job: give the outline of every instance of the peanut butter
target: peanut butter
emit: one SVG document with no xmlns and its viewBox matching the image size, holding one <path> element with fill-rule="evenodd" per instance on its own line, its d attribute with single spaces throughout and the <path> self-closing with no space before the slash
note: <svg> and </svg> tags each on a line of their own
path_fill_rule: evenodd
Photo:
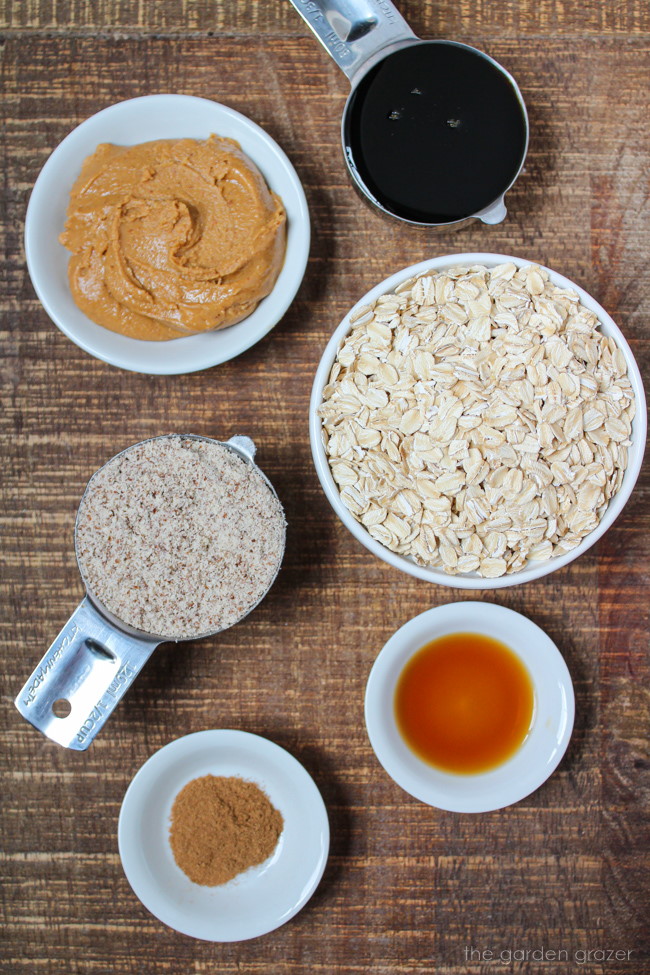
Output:
<svg viewBox="0 0 650 975">
<path fill-rule="evenodd" d="M 128 147 L 102 144 L 85 162 L 72 190 L 62 242 L 72 253 L 69 265 L 69 282 L 75 302 L 89 318 L 108 329 L 137 339 L 165 340 L 222 328 L 243 320 L 273 288 L 284 260 L 286 215 L 281 199 L 269 190 L 260 172 L 235 141 L 213 135 L 208 140 L 161 140 Z"/>
</svg>

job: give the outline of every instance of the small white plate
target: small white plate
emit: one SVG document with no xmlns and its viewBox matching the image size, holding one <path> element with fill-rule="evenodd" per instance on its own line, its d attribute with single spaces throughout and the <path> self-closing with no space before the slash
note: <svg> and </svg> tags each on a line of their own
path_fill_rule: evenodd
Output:
<svg viewBox="0 0 650 975">
<path fill-rule="evenodd" d="M 92 355 L 108 363 L 132 371 L 149 374 L 182 374 L 204 369 L 233 358 L 259 341 L 279 322 L 293 300 L 303 278 L 309 253 L 310 223 L 306 200 L 298 175 L 282 149 L 261 127 L 235 110 L 207 99 L 173 94 L 157 94 L 127 100 L 108 107 L 80 124 L 64 139 L 47 160 L 35 184 L 27 210 L 25 229 L 26 261 L 34 289 L 50 318 L 73 342 Z M 70 254 L 57 240 L 64 227 L 70 192 L 84 160 L 103 142 L 130 145 L 166 138 L 206 138 L 212 133 L 237 140 L 246 154 L 254 161 L 270 187 L 282 198 L 287 214 L 287 248 L 283 267 L 273 290 L 246 320 L 225 329 L 161 342 L 148 342 L 119 335 L 92 322 L 75 304 L 68 285 L 67 271 Z"/>
<path fill-rule="evenodd" d="M 368 679 L 365 702 L 366 723 L 371 744 L 380 763 L 397 784 L 414 797 L 432 806 L 450 811 L 478 813 L 505 807 L 522 799 L 543 784 L 559 764 L 570 740 L 575 710 L 573 687 L 567 667 L 555 644 L 535 623 L 516 612 L 493 604 L 477 602 L 457 602 L 434 608 L 410 620 L 391 637 L 378 656 Z M 456 632 L 480 633 L 501 641 L 517 654 L 530 673 L 535 695 L 533 722 L 527 738 L 512 758 L 492 771 L 478 774 L 451 774 L 437 769 L 418 758 L 405 743 L 395 722 L 394 701 L 396 684 L 407 661 L 417 650 L 436 638 Z"/>
<path fill-rule="evenodd" d="M 153 915 L 173 929 L 199 939 L 220 942 L 240 941 L 264 935 L 290 920 L 307 903 L 323 875 L 329 848 L 329 827 L 326 809 L 317 787 L 302 765 L 281 747 L 264 738 L 237 730 L 208 730 L 177 739 L 155 753 L 136 774 L 124 797 L 118 824 L 119 849 L 125 874 L 136 896 Z M 237 776 L 253 782 L 263 789 L 284 818 L 284 829 L 272 858 L 220 886 L 206 887 L 194 884 L 176 864 L 169 842 L 170 813 L 175 797 L 189 781 L 208 774 L 219 776 Z"/>
</svg>

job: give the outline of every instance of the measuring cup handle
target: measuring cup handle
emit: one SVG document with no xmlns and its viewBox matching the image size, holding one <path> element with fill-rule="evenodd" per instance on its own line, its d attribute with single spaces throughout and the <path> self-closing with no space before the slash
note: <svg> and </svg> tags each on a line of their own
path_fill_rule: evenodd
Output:
<svg viewBox="0 0 650 975">
<path fill-rule="evenodd" d="M 85 597 L 58 635 L 15 699 L 17 710 L 41 732 L 62 746 L 81 751 L 86 750 L 160 641 L 141 639 L 127 635 L 110 624 Z"/>
<path fill-rule="evenodd" d="M 334 60 L 352 83 L 362 67 L 393 45 L 400 46 L 418 39 L 409 26 L 389 0 L 289 0 L 293 5 Z"/>
</svg>

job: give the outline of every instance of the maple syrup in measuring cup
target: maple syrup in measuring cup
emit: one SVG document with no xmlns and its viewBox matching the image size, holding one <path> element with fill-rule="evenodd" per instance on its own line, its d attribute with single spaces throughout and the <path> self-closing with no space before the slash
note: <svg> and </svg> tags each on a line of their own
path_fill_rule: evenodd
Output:
<svg viewBox="0 0 650 975">
<path fill-rule="evenodd" d="M 389 0 L 290 0 L 352 83 L 342 122 L 342 141 L 346 164 L 356 188 L 379 210 L 405 222 L 426 226 L 448 226 L 475 217 L 490 225 L 502 221 L 506 215 L 504 197 L 522 169 L 528 145 L 528 122 L 524 101 L 513 77 L 493 59 L 472 47 L 452 41 L 418 39 Z"/>
<path fill-rule="evenodd" d="M 400 218 L 423 224 L 453 223 L 480 213 L 501 196 L 517 177 L 526 151 L 527 129 L 524 111 L 506 74 L 489 58 L 471 48 L 448 42 L 426 42 L 396 51 L 371 68 L 353 91 L 345 114 L 343 134 L 346 160 L 356 183 L 365 186 L 382 209 Z"/>
</svg>

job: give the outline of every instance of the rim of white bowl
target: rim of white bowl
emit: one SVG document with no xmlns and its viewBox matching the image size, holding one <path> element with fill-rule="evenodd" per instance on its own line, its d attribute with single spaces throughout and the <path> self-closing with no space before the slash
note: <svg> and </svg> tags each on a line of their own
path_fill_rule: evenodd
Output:
<svg viewBox="0 0 650 975">
<path fill-rule="evenodd" d="M 51 320 L 71 340 L 89 354 L 113 366 L 150 375 L 178 375 L 206 369 L 240 355 L 267 335 L 288 310 L 304 277 L 310 249 L 310 217 L 301 181 L 285 152 L 265 130 L 242 113 L 210 99 L 170 93 L 159 93 L 121 101 L 98 111 L 72 130 L 49 155 L 36 180 L 27 207 L 24 238 L 27 265 L 34 290 Z M 75 304 L 69 290 L 67 273 L 70 254 L 57 239 L 63 230 L 70 191 L 82 162 L 101 142 L 122 140 L 121 145 L 167 138 L 205 138 L 212 133 L 236 139 L 261 172 L 269 186 L 282 197 L 287 213 L 287 245 L 283 266 L 272 292 L 264 298 L 250 316 L 227 329 L 182 337 L 164 342 L 150 342 L 119 335 L 92 322 Z M 142 138 L 120 137 L 120 124 L 126 127 L 132 116 L 142 114 Z"/>
<path fill-rule="evenodd" d="M 538 789 L 559 765 L 571 738 L 575 713 L 575 698 L 570 674 L 558 647 L 541 628 L 526 616 L 496 604 L 474 601 L 464 601 L 441 605 L 412 618 L 393 634 L 381 650 L 372 667 L 366 687 L 365 714 L 368 735 L 377 759 L 390 777 L 405 791 L 426 804 L 452 812 L 477 813 L 499 809 L 519 801 Z M 475 632 L 492 637 L 506 644 L 520 659 L 530 674 L 535 694 L 533 719 L 530 731 L 519 749 L 509 760 L 487 772 L 471 775 L 448 773 L 424 762 L 411 751 L 398 730 L 394 713 L 395 687 L 406 663 L 419 649 L 436 638 L 455 632 Z"/>
<path fill-rule="evenodd" d="M 304 907 L 320 883 L 328 858 L 330 833 L 327 811 L 319 790 L 306 768 L 289 752 L 269 739 L 242 730 L 214 729 L 184 735 L 157 750 L 137 771 L 124 796 L 118 822 L 118 844 L 124 872 L 135 895 L 156 918 L 183 934 L 206 941 L 233 942 L 259 937 L 285 924 Z M 204 887 L 189 880 L 175 862 L 168 838 L 170 810 L 179 791 L 191 780 L 209 774 L 242 777 L 263 789 L 284 818 L 284 828 L 272 858 L 217 887 Z"/>
<path fill-rule="evenodd" d="M 372 288 L 350 309 L 332 335 L 323 353 L 314 378 L 309 409 L 309 424 L 312 455 L 317 474 L 326 497 L 339 518 L 357 540 L 376 556 L 396 568 L 412 576 L 434 584 L 468 590 L 485 590 L 509 587 L 538 579 L 569 564 L 593 546 L 614 522 L 629 499 L 642 466 L 647 432 L 646 402 L 642 380 L 636 361 L 628 343 L 613 319 L 595 299 L 574 282 L 552 269 L 535 261 L 509 255 L 477 252 L 449 254 L 427 260 L 400 270 Z M 407 279 L 427 272 L 453 266 L 480 264 L 490 267 L 511 261 L 518 267 L 534 264 L 546 270 L 555 284 L 575 291 L 583 304 L 598 316 L 604 334 L 613 336 L 624 354 L 636 403 L 636 412 L 632 426 L 632 443 L 628 455 L 628 464 L 620 489 L 610 503 L 598 526 L 572 552 L 541 562 L 529 562 L 519 572 L 493 579 L 484 578 L 475 573 L 452 576 L 439 569 L 418 565 L 409 559 L 394 553 L 373 538 L 342 503 L 330 469 L 321 436 L 322 424 L 317 412 L 322 402 L 322 391 L 328 380 L 332 364 L 344 338 L 352 327 L 350 319 L 365 305 L 392 291 Z"/>
</svg>

